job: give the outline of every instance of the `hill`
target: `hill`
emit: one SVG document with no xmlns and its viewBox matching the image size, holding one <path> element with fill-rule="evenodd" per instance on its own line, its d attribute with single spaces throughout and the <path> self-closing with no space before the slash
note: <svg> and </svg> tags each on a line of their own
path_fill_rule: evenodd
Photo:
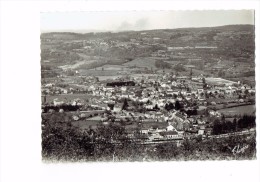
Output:
<svg viewBox="0 0 260 182">
<path fill-rule="evenodd" d="M 99 63 L 84 67 L 87 69 L 98 67 L 106 64 L 111 65 L 115 64 L 120 65 L 141 66 L 154 67 L 154 61 L 155 60 L 166 60 L 167 62 L 189 64 L 197 66 L 201 69 L 205 66 L 212 67 L 217 63 L 224 67 L 230 67 L 236 64 L 246 67 L 254 67 L 255 49 L 255 38 L 254 25 L 225 25 L 227 26 L 212 27 L 190 28 L 166 29 L 135 31 L 113 32 L 83 33 L 63 32 L 41 33 L 41 61 L 42 65 L 48 65 L 52 67 L 63 66 L 70 67 L 68 66 L 84 62 L 87 63 L 95 61 Z M 150 62 L 143 58 L 151 58 L 153 61 Z"/>
</svg>

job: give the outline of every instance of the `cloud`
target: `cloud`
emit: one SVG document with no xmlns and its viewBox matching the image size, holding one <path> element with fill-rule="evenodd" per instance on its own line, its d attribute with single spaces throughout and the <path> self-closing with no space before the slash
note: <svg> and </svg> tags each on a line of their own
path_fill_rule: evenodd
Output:
<svg viewBox="0 0 260 182">
<path fill-rule="evenodd" d="M 135 28 L 138 30 L 140 30 L 148 28 L 149 24 L 149 20 L 147 18 L 143 18 L 138 20 L 135 22 Z"/>
<path fill-rule="evenodd" d="M 190 10 L 183 10 L 181 11 L 138 11 L 116 12 L 118 11 L 110 12 L 73 12 L 69 13 L 65 12 L 63 13 L 59 12 L 41 13 L 41 30 L 101 30 L 112 31 L 141 30 L 161 29 L 170 28 L 197 27 L 219 26 L 231 24 L 254 24 L 254 10 L 196 10 L 198 11 Z"/>
<path fill-rule="evenodd" d="M 131 25 L 133 24 L 128 23 L 130 22 L 125 21 L 123 22 L 122 22 L 120 26 L 119 25 L 118 30 L 131 30 L 133 26 Z"/>
<path fill-rule="evenodd" d="M 127 21 L 123 21 L 117 29 L 117 30 L 121 31 L 128 30 L 142 30 L 148 28 L 149 22 L 150 21 L 146 18 L 142 18 L 137 20 L 133 23 L 131 23 Z"/>
</svg>

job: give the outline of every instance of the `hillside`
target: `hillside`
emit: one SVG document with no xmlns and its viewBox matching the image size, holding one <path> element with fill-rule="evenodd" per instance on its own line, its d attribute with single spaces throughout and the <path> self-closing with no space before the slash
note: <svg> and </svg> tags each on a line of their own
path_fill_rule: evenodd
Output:
<svg viewBox="0 0 260 182">
<path fill-rule="evenodd" d="M 254 43 L 255 34 L 253 25 L 225 25 L 227 26 L 213 27 L 191 28 L 168 29 L 116 32 L 117 33 L 110 32 L 88 33 L 83 34 L 70 32 L 41 33 L 41 64 L 50 68 L 57 68 L 62 66 L 74 68 L 79 68 L 72 65 L 83 65 L 84 69 L 91 69 L 105 65 L 127 65 L 139 67 L 146 65 L 154 68 L 154 60 L 159 60 L 163 60 L 174 66 L 175 64 L 191 65 L 195 66 L 197 70 L 204 70 L 204 68 L 210 70 L 215 69 L 215 67 L 230 68 L 227 72 L 228 77 L 238 77 L 232 73 L 238 73 L 245 72 L 247 73 L 239 76 L 253 76 L 254 72 L 255 42 Z M 147 63 L 147 59 L 153 60 Z M 141 63 L 142 59 L 146 62 Z M 132 61 L 132 63 L 126 63 Z"/>
<path fill-rule="evenodd" d="M 110 49 L 103 51 L 98 50 L 100 55 L 107 56 L 107 52 L 113 56 L 119 57 L 123 54 L 130 56 L 145 56 L 159 49 L 165 49 L 165 47 L 172 46 L 184 47 L 189 46 L 218 46 L 217 50 L 210 51 L 210 54 L 221 54 L 227 58 L 234 57 L 252 58 L 254 55 L 254 25 L 226 25 L 228 26 L 215 27 L 193 28 L 170 29 L 139 31 L 134 31 L 113 33 L 109 32 L 93 33 L 87 33 L 85 34 L 61 32 L 51 33 L 44 33 L 41 35 L 42 49 L 44 49 L 46 44 L 52 43 L 53 46 L 59 49 L 66 49 L 70 50 L 75 48 L 70 46 L 67 44 L 71 41 L 76 44 L 74 41 L 91 41 L 96 43 L 90 43 L 95 49 L 100 48 L 97 42 L 103 41 L 107 43 Z M 120 49 L 114 46 L 112 46 L 118 43 L 125 44 L 131 43 L 132 47 L 127 47 L 128 50 Z M 142 47 L 132 43 L 135 42 L 141 42 L 145 43 Z M 80 44 L 77 48 L 81 48 L 84 46 Z M 145 51 L 144 48 L 150 49 Z M 60 44 L 64 46 L 60 48 Z M 149 44 L 154 45 L 149 47 Z M 139 48 L 143 51 L 138 51 Z M 122 48 L 126 48 L 123 45 Z M 157 42 L 158 46 L 155 45 Z M 95 55 L 95 51 L 93 55 Z"/>
</svg>

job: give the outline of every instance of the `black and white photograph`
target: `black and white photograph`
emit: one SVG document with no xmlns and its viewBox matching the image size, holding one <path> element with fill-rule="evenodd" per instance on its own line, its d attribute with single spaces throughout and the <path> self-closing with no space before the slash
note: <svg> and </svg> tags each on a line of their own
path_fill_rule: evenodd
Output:
<svg viewBox="0 0 260 182">
<path fill-rule="evenodd" d="M 259 86 L 260 0 L 254 0 L 120 0 L 0 0 L 0 182 L 60 182 L 84 181 L 107 182 L 151 182 L 168 181 L 231 182 L 260 181 L 259 140 Z"/>
<path fill-rule="evenodd" d="M 255 45 L 254 10 L 193 10 L 178 11 L 169 11 L 87 12 L 54 12 L 41 14 L 41 54 L 42 132 L 42 160 L 47 161 L 93 162 L 158 161 L 229 160 L 256 160 L 255 67 Z"/>
</svg>

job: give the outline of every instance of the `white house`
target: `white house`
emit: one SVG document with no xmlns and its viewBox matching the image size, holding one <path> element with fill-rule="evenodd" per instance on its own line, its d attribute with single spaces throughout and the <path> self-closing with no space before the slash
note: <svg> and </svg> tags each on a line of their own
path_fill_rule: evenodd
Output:
<svg viewBox="0 0 260 182">
<path fill-rule="evenodd" d="M 58 101 L 58 98 L 54 99 L 53 102 L 54 106 L 59 106 L 65 103 L 62 101 Z"/>
<path fill-rule="evenodd" d="M 177 131 L 171 124 L 167 126 L 166 130 L 169 131 Z"/>
<path fill-rule="evenodd" d="M 178 132 L 174 131 L 168 131 L 166 132 L 160 132 L 160 135 L 167 139 L 180 139 L 183 137 L 179 136 Z"/>
</svg>

